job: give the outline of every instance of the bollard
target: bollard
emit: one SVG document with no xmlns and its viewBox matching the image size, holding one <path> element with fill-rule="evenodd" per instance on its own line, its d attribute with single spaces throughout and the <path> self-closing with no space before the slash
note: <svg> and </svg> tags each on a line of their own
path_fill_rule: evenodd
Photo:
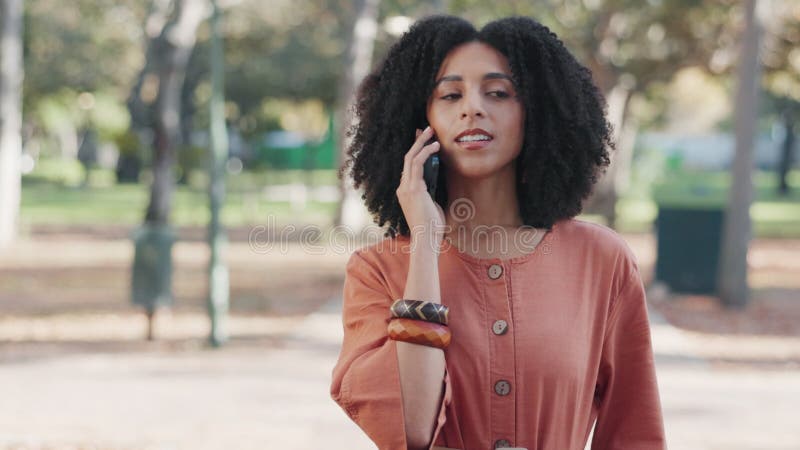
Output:
<svg viewBox="0 0 800 450">
<path fill-rule="evenodd" d="M 132 303 L 143 307 L 148 317 L 148 325 L 147 340 L 153 340 L 153 323 L 156 310 L 161 306 L 170 306 L 173 302 L 171 289 L 172 269 L 171 251 L 175 238 L 175 232 L 167 225 L 155 225 L 145 224 L 134 232 L 133 237 L 135 252 L 132 271 L 131 294 Z"/>
</svg>

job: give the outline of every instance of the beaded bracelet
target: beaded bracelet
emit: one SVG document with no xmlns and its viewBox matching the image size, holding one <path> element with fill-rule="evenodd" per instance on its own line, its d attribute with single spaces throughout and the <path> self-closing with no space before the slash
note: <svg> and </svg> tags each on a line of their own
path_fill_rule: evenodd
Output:
<svg viewBox="0 0 800 450">
<path fill-rule="evenodd" d="M 390 339 L 444 349 L 449 346 L 451 339 L 451 333 L 448 326 L 436 323 L 404 318 L 394 318 L 389 322 L 388 329 L 388 334 Z"/>
<path fill-rule="evenodd" d="M 439 303 L 435 303 L 426 301 L 402 299 L 397 299 L 390 308 L 392 313 L 393 317 L 420 320 L 444 325 L 448 325 L 449 317 L 449 308 Z"/>
</svg>

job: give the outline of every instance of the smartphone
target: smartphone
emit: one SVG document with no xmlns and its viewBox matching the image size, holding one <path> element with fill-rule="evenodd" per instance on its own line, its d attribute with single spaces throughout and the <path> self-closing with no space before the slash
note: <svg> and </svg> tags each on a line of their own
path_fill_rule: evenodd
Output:
<svg viewBox="0 0 800 450">
<path fill-rule="evenodd" d="M 436 202 L 436 194 L 439 177 L 439 173 L 441 166 L 439 154 L 431 154 L 423 164 L 423 178 L 426 184 L 427 190 L 432 199 Z M 424 145 L 426 146 L 438 141 L 435 133 Z M 424 120 L 420 129 L 423 130 L 430 125 Z"/>
<path fill-rule="evenodd" d="M 440 160 L 437 154 L 431 154 L 426 160 L 423 165 L 423 177 L 430 195 L 435 202 L 436 200 L 436 190 L 438 182 L 438 177 L 440 165 Z M 429 145 L 437 140 L 435 136 L 428 140 L 425 145 Z"/>
</svg>

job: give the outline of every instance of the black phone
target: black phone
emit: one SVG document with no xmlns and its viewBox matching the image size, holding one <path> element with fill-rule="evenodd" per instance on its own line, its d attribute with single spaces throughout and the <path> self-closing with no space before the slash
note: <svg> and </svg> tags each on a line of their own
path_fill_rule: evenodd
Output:
<svg viewBox="0 0 800 450">
<path fill-rule="evenodd" d="M 431 154 L 426 160 L 423 165 L 423 177 L 427 187 L 427 189 L 433 200 L 436 201 L 436 190 L 438 182 L 438 177 L 440 166 L 440 160 L 438 154 Z M 429 145 L 437 140 L 435 136 L 427 141 L 425 145 Z"/>
</svg>

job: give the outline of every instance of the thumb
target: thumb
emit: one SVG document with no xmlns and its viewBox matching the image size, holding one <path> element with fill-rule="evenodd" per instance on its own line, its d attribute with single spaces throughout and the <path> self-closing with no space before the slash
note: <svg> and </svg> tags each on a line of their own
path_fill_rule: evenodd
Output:
<svg viewBox="0 0 800 450">
<path fill-rule="evenodd" d="M 434 201 L 434 204 L 437 209 L 439 213 L 441 218 L 444 219 L 445 216 L 444 211 L 442 207 L 438 202 Z"/>
</svg>

